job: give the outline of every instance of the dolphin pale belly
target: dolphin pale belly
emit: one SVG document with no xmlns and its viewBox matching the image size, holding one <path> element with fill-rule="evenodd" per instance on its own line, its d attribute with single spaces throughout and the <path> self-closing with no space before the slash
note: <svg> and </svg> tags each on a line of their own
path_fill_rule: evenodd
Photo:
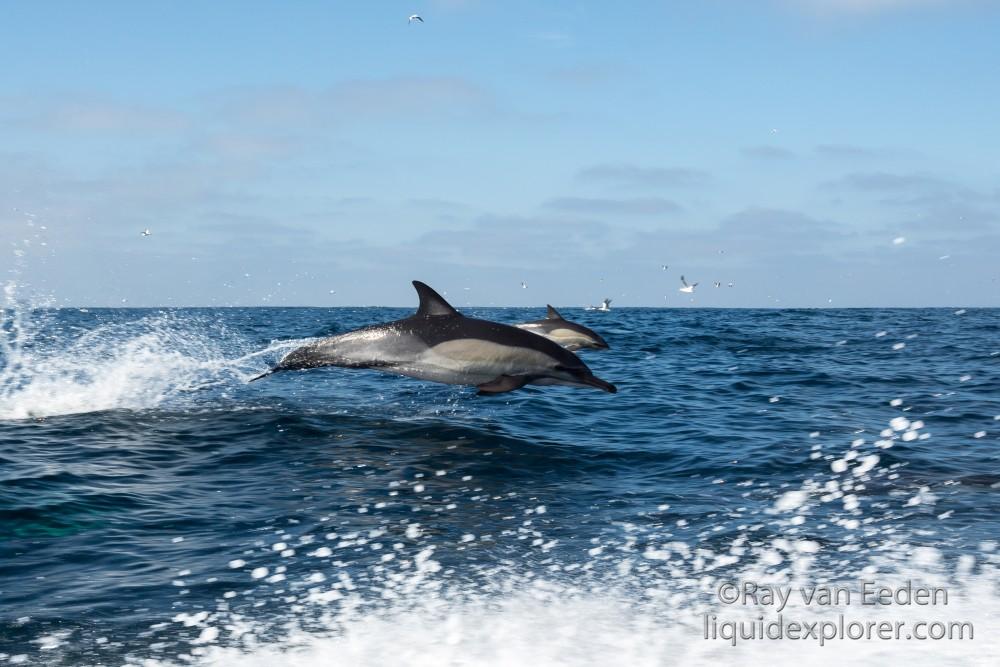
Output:
<svg viewBox="0 0 1000 667">
<path fill-rule="evenodd" d="M 440 383 L 477 386 L 483 395 L 513 391 L 528 384 L 591 387 L 612 393 L 617 391 L 615 386 L 594 376 L 586 364 L 575 355 L 546 338 L 512 326 L 463 316 L 425 283 L 413 281 L 420 299 L 419 308 L 413 316 L 400 320 L 366 327 L 316 341 L 294 350 L 284 357 L 275 368 L 260 377 L 281 371 L 300 370 L 329 366 L 372 369 Z"/>
<path fill-rule="evenodd" d="M 565 319 L 551 305 L 547 305 L 547 318 L 515 325 L 519 328 L 545 337 L 555 342 L 568 350 L 573 351 L 581 349 L 609 349 L 609 346 L 601 336 L 587 327 Z"/>
</svg>

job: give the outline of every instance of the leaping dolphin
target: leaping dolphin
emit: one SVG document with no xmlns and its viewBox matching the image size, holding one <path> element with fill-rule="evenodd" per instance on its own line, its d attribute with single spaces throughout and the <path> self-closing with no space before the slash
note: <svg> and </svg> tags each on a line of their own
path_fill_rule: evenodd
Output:
<svg viewBox="0 0 1000 667">
<path fill-rule="evenodd" d="M 515 390 L 527 384 L 593 387 L 612 393 L 618 391 L 614 385 L 595 377 L 587 365 L 574 354 L 546 338 L 512 326 L 463 316 L 430 287 L 420 281 L 412 281 L 420 300 L 418 311 L 406 319 L 366 327 L 313 342 L 290 352 L 272 369 L 254 380 L 279 371 L 308 369 L 329 366 L 368 368 L 441 383 L 476 386 L 481 394 L 496 394 Z"/>
<path fill-rule="evenodd" d="M 560 313 L 551 305 L 547 305 L 547 318 L 514 325 L 517 327 L 545 337 L 555 342 L 568 350 L 573 351 L 586 348 L 599 349 L 606 349 L 610 347 L 602 337 L 590 329 L 578 323 L 564 319 Z"/>
</svg>

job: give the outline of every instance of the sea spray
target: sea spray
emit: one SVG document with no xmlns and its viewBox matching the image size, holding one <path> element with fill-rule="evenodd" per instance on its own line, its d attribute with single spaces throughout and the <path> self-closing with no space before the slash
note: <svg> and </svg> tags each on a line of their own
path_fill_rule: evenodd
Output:
<svg viewBox="0 0 1000 667">
<path fill-rule="evenodd" d="M 276 342 L 255 351 L 253 344 L 208 316 L 164 310 L 75 309 L 75 318 L 58 317 L 57 310 L 29 306 L 15 299 L 16 287 L 10 282 L 5 288 L 5 304 L 0 313 L 0 420 L 35 418 L 117 409 L 138 410 L 156 407 L 188 392 L 247 378 L 295 343 Z"/>
</svg>

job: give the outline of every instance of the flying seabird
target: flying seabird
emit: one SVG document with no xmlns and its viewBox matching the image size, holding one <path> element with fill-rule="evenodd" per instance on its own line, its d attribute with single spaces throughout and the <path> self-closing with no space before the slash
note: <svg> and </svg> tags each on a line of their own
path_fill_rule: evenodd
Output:
<svg viewBox="0 0 1000 667">
<path fill-rule="evenodd" d="M 423 23 L 424 21 L 421 16 L 417 15 L 418 14 L 413 14 L 408 17 L 408 23 L 418 22 Z"/>
<path fill-rule="evenodd" d="M 146 228 L 141 232 L 141 236 L 143 237 L 147 237 L 151 235 L 151 233 L 152 233 L 150 229 Z"/>
<path fill-rule="evenodd" d="M 695 282 L 695 283 L 689 285 L 685 279 L 686 278 L 682 275 L 680 279 L 684 287 L 679 288 L 679 291 L 685 293 L 694 293 L 695 289 L 699 283 Z"/>
</svg>

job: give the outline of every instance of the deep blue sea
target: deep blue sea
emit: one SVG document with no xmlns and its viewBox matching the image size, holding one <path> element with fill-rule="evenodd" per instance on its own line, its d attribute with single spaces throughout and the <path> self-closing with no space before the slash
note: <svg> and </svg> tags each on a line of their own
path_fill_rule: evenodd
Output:
<svg viewBox="0 0 1000 667">
<path fill-rule="evenodd" d="M 286 373 L 246 384 L 302 340 L 409 315 L 410 310 L 377 308 L 43 309 L 8 308 L 0 326 L 0 665 L 582 665 L 813 664 L 995 664 L 1000 642 L 1000 309 L 861 310 L 563 309 L 563 314 L 602 333 L 612 349 L 579 353 L 597 375 L 618 385 L 618 394 L 563 387 L 538 387 L 482 398 L 473 390 L 358 370 L 330 369 Z M 926 621 L 975 623 L 972 640 L 790 639 L 705 639 L 709 623 L 745 618 L 778 619 L 778 609 L 759 599 L 728 604 L 718 592 L 727 582 L 860 588 L 864 579 L 889 587 L 934 586 L 949 591 L 948 605 L 789 603 L 784 620 L 876 619 L 913 625 Z M 466 309 L 467 315 L 511 323 L 543 317 L 543 309 Z"/>
</svg>

